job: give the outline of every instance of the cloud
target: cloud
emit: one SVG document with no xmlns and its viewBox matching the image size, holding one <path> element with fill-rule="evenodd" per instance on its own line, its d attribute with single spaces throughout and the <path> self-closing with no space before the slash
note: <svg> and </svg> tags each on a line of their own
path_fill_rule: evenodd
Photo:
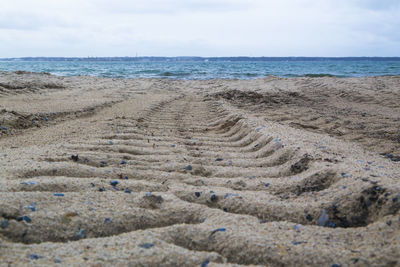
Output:
<svg viewBox="0 0 400 267">
<path fill-rule="evenodd" d="M 241 1 L 237 0 L 189 0 L 185 1 L 165 0 L 130 1 L 126 0 L 88 0 L 84 1 L 72 0 L 20 0 L 3 4 L 0 13 L 0 57 L 37 56 L 116 56 L 145 55 L 173 56 L 184 55 L 215 56 L 247 55 L 258 56 L 359 56 L 367 55 L 386 56 L 399 56 L 400 37 L 397 30 L 400 26 L 398 15 L 400 10 L 399 1 L 389 0 L 324 0 L 320 1 L 308 0 L 282 0 L 278 1 L 256 0 Z"/>
</svg>

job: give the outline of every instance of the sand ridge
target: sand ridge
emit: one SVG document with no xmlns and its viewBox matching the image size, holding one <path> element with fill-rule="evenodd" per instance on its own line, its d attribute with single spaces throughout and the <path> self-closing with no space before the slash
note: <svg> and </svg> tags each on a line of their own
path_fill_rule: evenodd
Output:
<svg viewBox="0 0 400 267">
<path fill-rule="evenodd" d="M 63 265 L 166 265 L 172 266 L 255 265 L 278 266 L 333 265 L 375 266 L 399 264 L 399 211 L 400 205 L 399 164 L 395 159 L 397 149 L 396 138 L 385 142 L 385 147 L 395 146 L 383 156 L 369 146 L 371 137 L 360 131 L 358 140 L 327 133 L 325 128 L 302 127 L 305 115 L 311 113 L 306 103 L 316 103 L 326 94 L 334 98 L 342 83 L 358 85 L 359 95 L 367 97 L 379 79 L 388 92 L 393 91 L 392 99 L 397 97 L 398 79 L 394 77 L 349 79 L 315 78 L 282 79 L 275 77 L 251 81 L 227 80 L 198 81 L 105 79 L 86 77 L 55 77 L 44 74 L 2 73 L 2 80 L 24 83 L 30 79 L 61 84 L 57 90 L 43 88 L 33 92 L 31 114 L 37 116 L 41 102 L 65 97 L 65 104 L 48 108 L 53 113 L 72 112 L 108 103 L 84 116 L 61 116 L 42 121 L 41 126 L 16 129 L 10 122 L 1 139 L 0 210 L 0 260 L 1 264 L 30 265 L 58 264 Z M 3 96 L 0 101 L 7 111 L 30 112 L 18 104 L 32 98 L 32 92 L 21 92 L 18 101 L 11 95 Z M 363 122 L 377 124 L 390 121 L 376 115 L 376 120 Z M 333 111 L 340 124 L 348 114 Z M 395 118 L 399 106 L 386 106 Z M 321 90 L 314 83 L 329 84 L 332 88 Z M 280 112 L 291 118 L 289 124 L 278 117 Z M 315 91 L 303 97 L 306 84 Z M 319 111 L 320 118 L 326 118 L 329 111 Z M 355 102 L 367 106 L 361 98 Z M 314 104 L 313 110 L 318 111 L 319 104 Z"/>
</svg>

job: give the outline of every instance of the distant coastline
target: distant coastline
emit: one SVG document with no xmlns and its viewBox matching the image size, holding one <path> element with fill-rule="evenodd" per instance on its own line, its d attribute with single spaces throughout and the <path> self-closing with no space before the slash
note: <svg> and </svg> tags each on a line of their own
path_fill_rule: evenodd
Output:
<svg viewBox="0 0 400 267">
<path fill-rule="evenodd" d="M 400 61 L 400 57 L 248 57 L 244 56 L 234 57 L 199 57 L 191 56 L 169 57 L 158 57 L 147 56 L 143 57 L 30 57 L 8 58 L 0 58 L 0 61 L 125 61 L 148 62 L 177 62 L 200 61 L 212 62 L 231 61 L 231 62 L 238 61 L 257 61 L 261 62 L 266 61 L 294 61 L 292 62 L 301 61 Z"/>
</svg>

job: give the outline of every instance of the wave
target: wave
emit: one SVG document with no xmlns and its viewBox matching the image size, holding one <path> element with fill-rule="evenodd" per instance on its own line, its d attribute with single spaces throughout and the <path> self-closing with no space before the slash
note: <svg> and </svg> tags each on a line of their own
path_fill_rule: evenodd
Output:
<svg viewBox="0 0 400 267">
<path fill-rule="evenodd" d="M 178 77 L 187 76 L 193 75 L 191 73 L 181 72 L 172 72 L 166 71 L 168 72 L 164 72 L 160 74 L 160 76 L 167 77 L 176 77 L 174 76 Z"/>
</svg>

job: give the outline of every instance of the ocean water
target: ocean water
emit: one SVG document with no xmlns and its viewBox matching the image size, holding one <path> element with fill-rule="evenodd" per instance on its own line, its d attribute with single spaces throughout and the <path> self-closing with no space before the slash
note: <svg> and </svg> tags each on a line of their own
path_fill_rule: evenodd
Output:
<svg viewBox="0 0 400 267">
<path fill-rule="evenodd" d="M 306 76 L 311 77 L 326 76 L 349 77 L 400 75 L 400 61 L 389 61 L 385 60 L 379 61 L 373 60 L 369 61 L 363 60 L 357 60 L 351 61 L 347 60 L 303 61 L 290 61 L 286 60 L 276 61 L 184 61 L 135 62 L 137 61 L 79 61 L 13 60 L 0 60 L 0 70 L 7 71 L 13 71 L 20 70 L 38 72 L 48 72 L 55 75 L 69 76 L 82 75 L 119 78 L 158 78 L 181 79 L 249 79 L 260 78 L 272 75 L 283 77 L 295 77 Z"/>
</svg>

